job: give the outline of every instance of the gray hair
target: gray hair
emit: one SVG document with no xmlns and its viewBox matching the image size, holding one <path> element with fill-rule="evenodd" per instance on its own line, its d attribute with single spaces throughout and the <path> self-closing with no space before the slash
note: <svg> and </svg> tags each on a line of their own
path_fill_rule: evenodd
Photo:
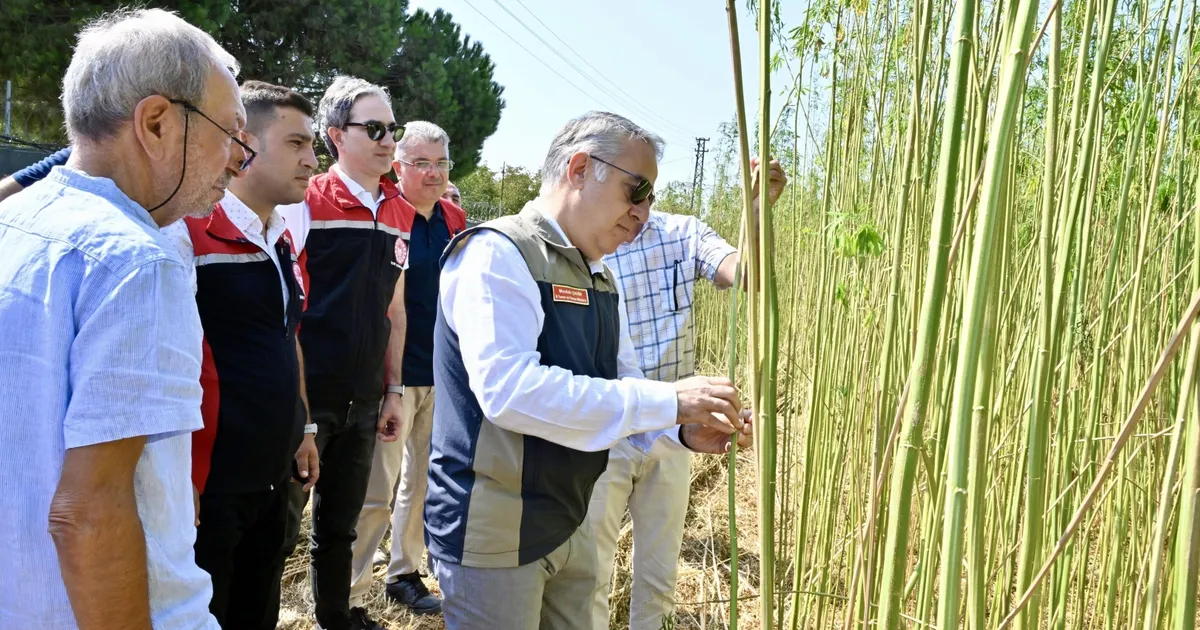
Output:
<svg viewBox="0 0 1200 630">
<path fill-rule="evenodd" d="M 397 145 L 395 151 L 398 156 L 402 149 L 406 149 L 412 145 L 424 142 L 440 142 L 449 153 L 450 139 L 446 131 L 437 125 L 426 121 L 412 121 L 405 124 L 405 134 Z"/>
<path fill-rule="evenodd" d="M 101 16 L 84 27 L 80 34 L 69 66 L 64 76 L 62 98 L 68 135 L 73 143 L 82 138 L 97 140 L 112 137 L 123 123 L 131 118 L 138 103 L 147 97 L 157 95 L 198 104 L 203 100 L 208 74 L 214 66 L 226 68 L 236 77 L 240 67 L 236 60 L 209 35 L 171 12 L 158 9 L 121 9 Z"/>
<path fill-rule="evenodd" d="M 391 109 L 391 99 L 387 89 L 352 76 L 338 75 L 319 101 L 317 116 L 317 123 L 320 135 L 334 159 L 338 159 L 338 152 L 328 133 L 328 129 L 333 128 L 343 129 L 349 121 L 351 110 L 358 99 L 367 96 L 377 96 Z"/>
<path fill-rule="evenodd" d="M 559 185 L 567 170 L 570 158 L 581 151 L 593 155 L 603 160 L 613 161 L 621 154 L 625 140 L 638 140 L 653 146 L 657 160 L 662 158 L 665 142 L 661 137 L 644 129 L 626 118 L 613 113 L 593 111 L 569 121 L 553 140 L 541 171 L 543 193 L 549 192 Z M 593 161 L 597 181 L 605 181 L 610 169 L 603 163 Z"/>
</svg>

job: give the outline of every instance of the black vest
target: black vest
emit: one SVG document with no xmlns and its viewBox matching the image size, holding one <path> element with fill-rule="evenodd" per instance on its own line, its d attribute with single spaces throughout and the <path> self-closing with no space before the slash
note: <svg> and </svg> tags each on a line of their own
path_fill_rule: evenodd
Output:
<svg viewBox="0 0 1200 630">
<path fill-rule="evenodd" d="M 201 379 L 204 391 L 204 429 L 193 434 L 193 472 L 197 487 L 209 492 L 261 492 L 288 481 L 293 457 L 302 437 L 304 418 L 299 398 L 299 369 L 295 347 L 303 297 L 289 235 L 286 230 L 274 245 L 288 290 L 286 327 L 284 321 L 285 309 L 281 291 L 281 272 L 265 252 L 248 240 L 219 207 L 206 219 L 186 219 L 196 257 L 197 299 L 206 349 Z"/>
<path fill-rule="evenodd" d="M 425 505 L 426 541 L 430 553 L 441 560 L 477 567 L 512 567 L 526 564 L 546 556 L 566 541 L 584 521 L 593 486 L 608 464 L 608 451 L 585 452 L 501 428 L 485 418 L 464 369 L 458 336 L 449 326 L 439 306 L 434 343 L 435 404 L 428 492 Z M 567 247 L 546 219 L 529 207 L 518 216 L 500 218 L 469 230 L 452 240 L 442 261 L 460 246 L 469 246 L 468 238 L 478 230 L 494 230 L 511 240 L 518 247 L 539 289 L 545 318 L 536 344 L 543 365 L 561 367 L 577 375 L 616 380 L 620 334 L 617 287 L 610 272 L 593 274 L 578 249 Z M 512 326 L 533 326 L 535 322 L 504 322 Z"/>
</svg>

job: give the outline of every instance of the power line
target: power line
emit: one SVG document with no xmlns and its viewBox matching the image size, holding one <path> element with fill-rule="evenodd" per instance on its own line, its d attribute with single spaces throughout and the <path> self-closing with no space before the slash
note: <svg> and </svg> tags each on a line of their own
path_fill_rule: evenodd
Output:
<svg viewBox="0 0 1200 630">
<path fill-rule="evenodd" d="M 659 116 L 650 108 L 625 91 L 615 82 L 608 77 L 563 39 L 534 12 L 527 7 L 521 0 L 515 1 L 555 38 L 598 75 L 610 84 L 618 91 L 647 112 L 654 118 L 658 119 L 660 124 L 673 128 L 678 132 L 687 135 L 693 135 L 693 132 L 678 125 L 663 117 Z M 564 58 L 559 52 L 554 51 L 559 57 Z"/>
<path fill-rule="evenodd" d="M 516 44 L 523 50 L 536 59 L 564 81 L 573 87 L 582 94 L 608 110 L 609 106 L 568 79 L 547 63 L 540 57 L 533 53 L 516 39 L 501 28 L 468 0 L 464 0 L 464 2 L 483 17 L 486 21 Z"/>
<path fill-rule="evenodd" d="M 614 94 L 594 79 L 571 61 L 564 56 L 548 42 L 536 31 L 529 26 L 498 0 L 494 0 L 498 6 L 518 23 L 522 27 L 536 38 L 556 56 L 591 83 L 604 94 L 631 111 L 638 109 Z M 647 118 L 654 116 L 652 112 L 639 112 L 639 114 Z"/>
</svg>

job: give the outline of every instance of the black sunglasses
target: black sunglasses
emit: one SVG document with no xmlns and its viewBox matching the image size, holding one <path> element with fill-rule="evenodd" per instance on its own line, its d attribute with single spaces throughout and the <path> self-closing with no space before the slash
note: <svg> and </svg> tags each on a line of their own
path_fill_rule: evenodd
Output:
<svg viewBox="0 0 1200 630">
<path fill-rule="evenodd" d="M 371 120 L 364 123 L 354 122 L 347 122 L 345 126 L 350 127 L 352 126 L 363 127 L 366 132 L 369 139 L 375 142 L 382 140 L 386 133 L 390 132 L 394 141 L 399 142 L 404 136 L 404 126 L 396 123 L 385 124 L 378 121 Z"/>
<path fill-rule="evenodd" d="M 184 107 L 185 111 L 196 113 L 215 126 L 228 136 L 230 140 L 240 146 L 247 157 L 240 165 L 239 170 L 243 172 L 248 169 L 258 153 L 250 147 L 244 142 L 236 137 L 235 133 L 227 130 L 218 123 L 188 101 L 176 99 L 169 99 L 171 103 L 180 105 Z"/>
<path fill-rule="evenodd" d="M 651 207 L 655 200 L 652 182 L 644 177 L 631 172 L 598 157 L 589 154 L 589 157 L 618 170 L 638 180 L 638 184 L 634 188 L 631 193 L 630 198 L 632 205 L 639 205 L 648 199 Z"/>
</svg>

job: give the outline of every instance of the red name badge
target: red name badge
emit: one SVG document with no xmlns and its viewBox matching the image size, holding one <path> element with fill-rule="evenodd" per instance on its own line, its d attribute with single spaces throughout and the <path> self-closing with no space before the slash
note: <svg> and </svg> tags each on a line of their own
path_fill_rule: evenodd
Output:
<svg viewBox="0 0 1200 630">
<path fill-rule="evenodd" d="M 569 303 L 586 306 L 590 304 L 587 290 L 583 289 L 555 284 L 552 287 L 552 301 Z"/>
</svg>

